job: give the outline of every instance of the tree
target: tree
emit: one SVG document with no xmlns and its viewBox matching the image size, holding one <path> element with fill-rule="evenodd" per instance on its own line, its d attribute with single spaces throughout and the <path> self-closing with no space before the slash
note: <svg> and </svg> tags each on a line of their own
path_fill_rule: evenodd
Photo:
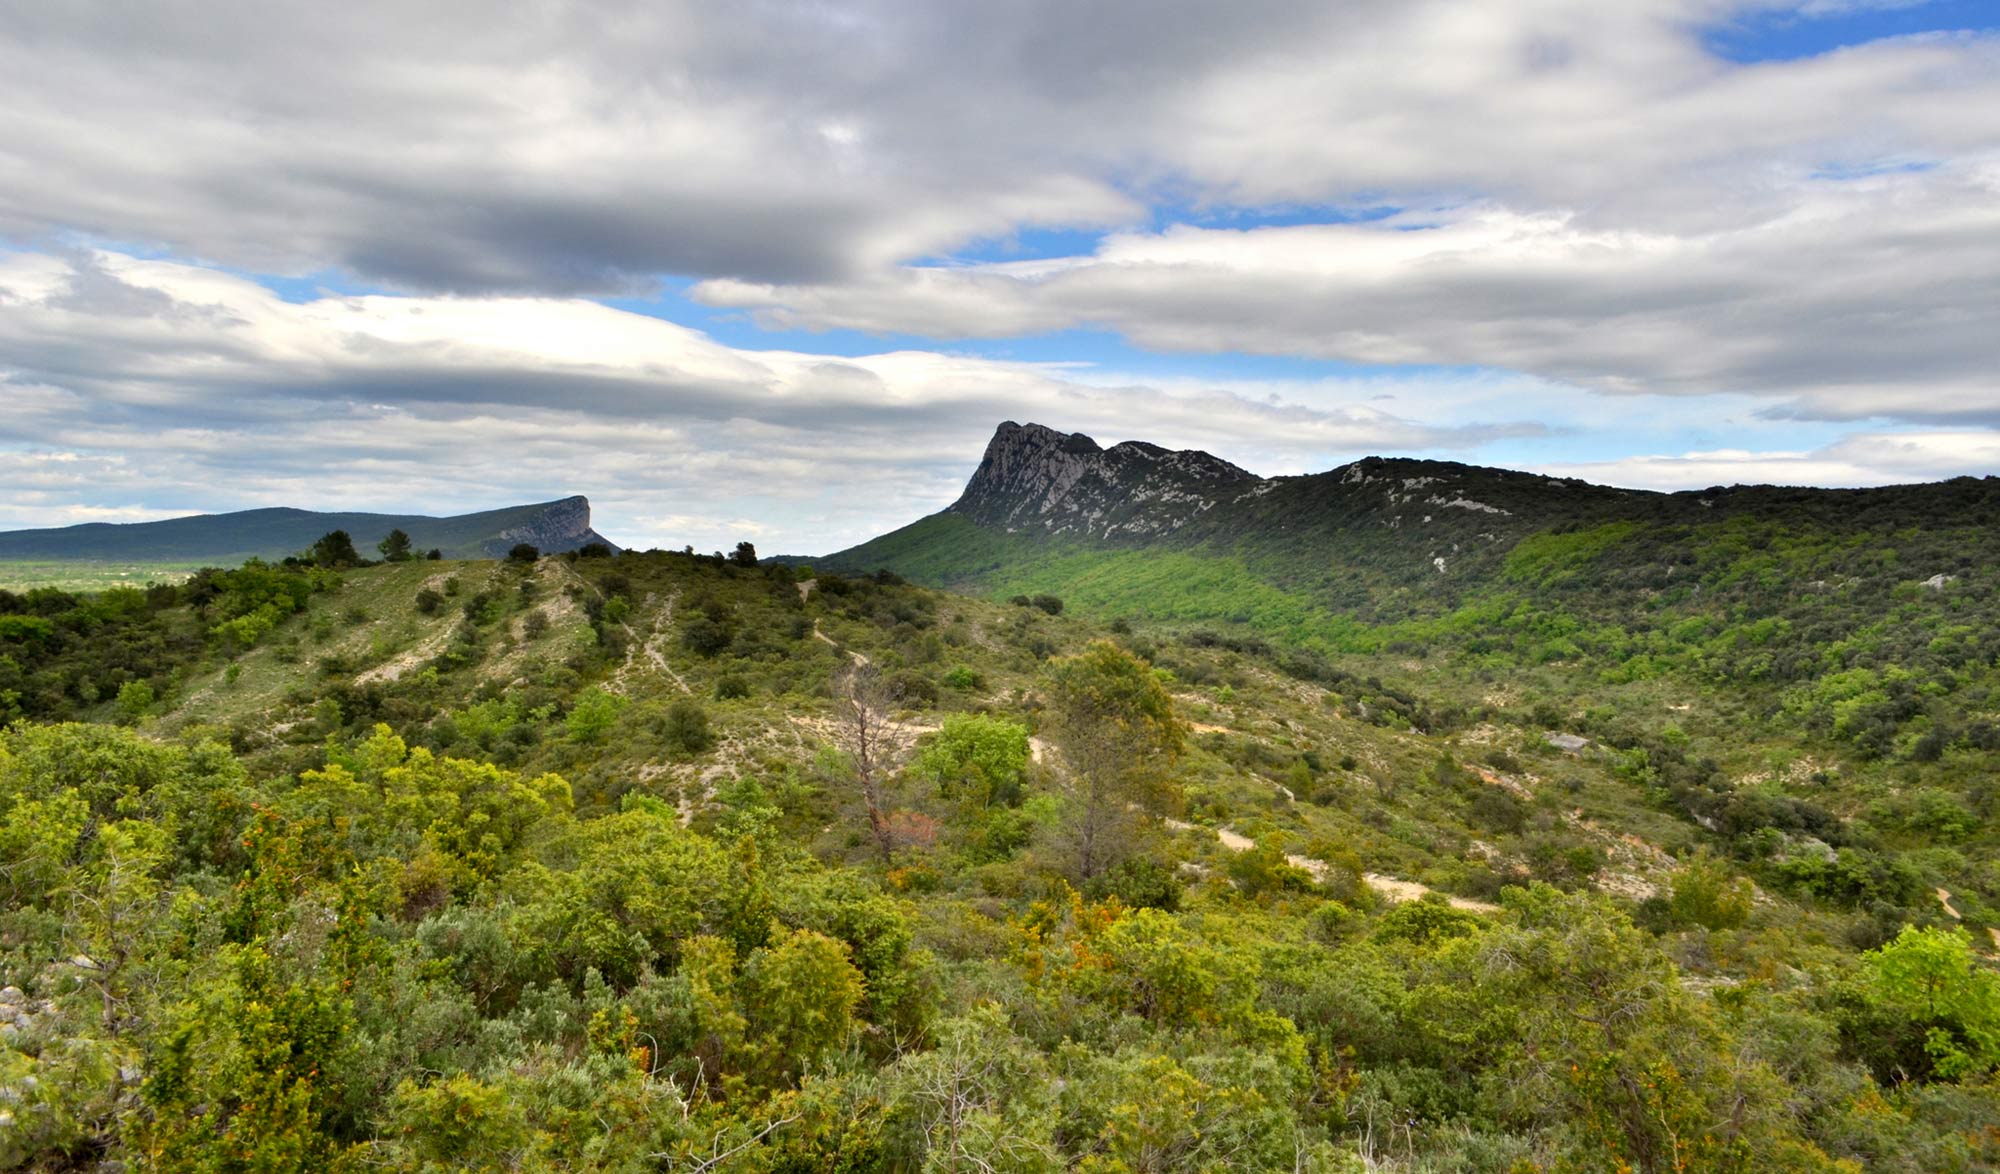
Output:
<svg viewBox="0 0 2000 1174">
<path fill-rule="evenodd" d="M 531 544 L 523 542 L 514 545 L 508 552 L 507 561 L 520 564 L 529 564 L 535 562 L 540 556 L 539 550 Z"/>
<path fill-rule="evenodd" d="M 757 566 L 758 558 L 754 545 L 747 541 L 739 542 L 729 557 L 729 561 L 738 566 L 753 567 Z"/>
<path fill-rule="evenodd" d="M 1160 807 L 1170 792 L 1168 769 L 1184 747 L 1185 729 L 1173 712 L 1172 701 L 1146 662 L 1107 641 L 1095 641 L 1080 654 L 1053 662 L 1048 673 L 1049 713 L 1047 727 L 1070 770 L 1070 790 L 1076 813 L 1066 828 L 1078 880 L 1087 881 L 1117 864 L 1130 850 L 1139 818 L 1146 809 Z"/>
<path fill-rule="evenodd" d="M 1896 939 L 1866 956 L 1866 999 L 1875 1014 L 1869 1047 L 1878 1050 L 1893 1042 L 1901 1043 L 1907 1075 L 1954 1080 L 1992 1070 L 2000 1061 L 2000 977 L 1980 966 L 1964 929 L 1904 927 Z"/>
<path fill-rule="evenodd" d="M 927 738 L 913 765 L 912 772 L 935 784 L 941 796 L 981 807 L 996 804 L 1011 806 L 1019 802 L 1023 778 L 1030 756 L 1027 730 L 1017 723 L 998 717 L 980 714 L 952 714 L 945 717 L 941 729 Z"/>
<path fill-rule="evenodd" d="M 886 793 L 895 743 L 888 737 L 888 724 L 884 714 L 888 706 L 888 694 L 878 671 L 869 663 L 855 663 L 838 673 L 834 685 L 838 739 L 846 756 L 849 779 L 864 804 L 872 836 L 882 861 L 887 864 L 893 854 L 894 836 Z"/>
<path fill-rule="evenodd" d="M 413 557 L 411 537 L 399 527 L 391 530 L 378 544 L 378 549 L 386 562 L 395 563 L 408 561 Z"/>
<path fill-rule="evenodd" d="M 314 543 L 307 553 L 307 560 L 317 566 L 328 568 L 343 568 L 358 565 L 362 561 L 347 531 L 336 529 L 324 535 Z"/>
</svg>

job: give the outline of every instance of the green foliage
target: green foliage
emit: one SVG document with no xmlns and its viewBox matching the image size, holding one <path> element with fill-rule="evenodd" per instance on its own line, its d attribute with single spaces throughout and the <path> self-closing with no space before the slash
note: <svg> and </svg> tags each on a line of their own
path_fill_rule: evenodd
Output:
<svg viewBox="0 0 2000 1174">
<path fill-rule="evenodd" d="M 355 547 L 352 538 L 346 530 L 336 529 L 321 536 L 305 553 L 304 560 L 315 566 L 328 569 L 343 569 L 357 566 L 363 561 Z"/>
<path fill-rule="evenodd" d="M 1023 781 L 1029 760 L 1028 730 L 1007 719 L 981 714 L 953 714 L 946 716 L 939 730 L 925 738 L 910 766 L 911 773 L 929 783 L 942 797 L 984 805 L 1015 806 L 1021 801 Z"/>
<path fill-rule="evenodd" d="M 1914 1037 L 1921 1040 L 1921 1055 L 1927 1063 L 1909 1074 L 1923 1077 L 1923 1066 L 1940 1079 L 1957 1080 L 1989 1073 L 2000 1063 L 2000 976 L 1981 966 L 1973 954 L 1969 937 L 1960 929 L 1929 929 L 1906 926 L 1894 941 L 1867 955 L 1863 997 L 1869 1010 L 1882 1020 L 1874 1026 L 1885 1034 L 1867 1042 L 1872 1051 Z"/>
<path fill-rule="evenodd" d="M 1746 878 L 1732 875 L 1716 861 L 1708 857 L 1700 857 L 1688 862 L 1673 878 L 1668 910 L 1675 923 L 1682 926 L 1699 926 L 1714 932 L 1741 928 L 1749 920 L 1754 893 L 1752 883 Z"/>
<path fill-rule="evenodd" d="M 579 695 L 565 718 L 565 728 L 570 738 L 578 743 L 591 744 L 602 741 L 616 723 L 627 704 L 626 698 L 602 689 L 593 688 Z"/>
<path fill-rule="evenodd" d="M 117 697 L 117 704 L 122 714 L 127 720 L 136 722 L 147 714 L 153 707 L 157 699 L 152 687 L 146 681 L 130 681 L 120 687 Z"/>
<path fill-rule="evenodd" d="M 1172 788 L 1166 770 L 1184 749 L 1186 731 L 1158 677 L 1145 662 L 1111 642 L 1094 641 L 1079 654 L 1052 662 L 1046 675 L 1049 700 L 1050 731 L 1074 775 L 1073 797 L 1074 815 L 1064 826 L 1074 876 L 1085 884 L 1126 858 L 1134 847 L 1137 814 L 1149 808 L 1156 810 L 1171 802 Z"/>
<path fill-rule="evenodd" d="M 853 1014 L 862 997 L 864 979 L 850 960 L 847 944 L 808 929 L 794 929 L 746 957 L 741 981 L 748 1031 L 761 1053 L 757 1066 L 774 1079 L 794 1078 L 844 1042 L 853 1028 Z"/>
<path fill-rule="evenodd" d="M 680 698 L 669 704 L 662 720 L 660 733 L 663 744 L 673 753 L 683 756 L 698 755 L 713 747 L 715 740 L 706 710 L 691 698 Z"/>
<path fill-rule="evenodd" d="M 163 591 L 0 598 L 21 640 L 0 641 L 0 692 L 123 721 L 128 683 L 152 688 L 142 727 L 21 722 L 0 736 L 0 1043 L 0 1169 L 625 1169 L 803 1169 L 1814 1170 L 1990 1168 L 1996 1154 L 1994 981 L 1977 948 L 2000 900 L 1990 883 L 1990 763 L 1971 724 L 1944 729 L 1938 758 L 1865 759 L 1847 734 L 1784 742 L 1756 723 L 1794 721 L 1788 685 L 1743 708 L 1670 674 L 1573 698 L 1545 687 L 1585 668 L 1454 660 L 1462 639 L 1605 649 L 1583 587 L 1647 537 L 1645 531 L 1547 575 L 1575 624 L 1515 606 L 1436 624 L 1441 645 L 1334 662 L 1224 626 L 1165 633 L 1140 612 L 1119 645 L 1098 644 L 1076 593 L 1062 615 L 930 593 L 889 578 L 821 576 L 816 587 L 686 554 L 453 568 L 482 624 L 415 602 L 435 568 L 388 564 L 331 577 L 295 567 L 209 573 Z M 814 760 L 839 738 L 828 674 L 862 656 L 892 677 L 943 681 L 932 715 L 885 706 L 875 753 L 895 852 L 885 864 Z M 1660 637 L 1723 659 L 1764 655 L 1793 636 L 1751 614 L 1676 615 L 1667 604 Z M 1937 681 L 1870 663 L 1826 696 L 1935 704 Z M 1821 558 L 1736 527 L 1709 570 L 1758 591 L 1757 559 Z M 298 599 L 251 648 L 207 636 L 233 606 Z M 676 629 L 701 620 L 729 633 L 710 658 L 675 645 Z M 503 620 L 537 608 L 563 620 L 539 640 L 515 642 Z M 1413 882 L 1499 905 L 1385 899 Z M 1946 617 L 1925 636 L 1962 651 L 1970 637 Z M 1575 754 L 1546 744 L 1551 729 L 1589 738 Z M 1959 916 L 1972 931 L 1900 930 Z M 1662 893 L 1629 914 L 1641 880 Z"/>
<path fill-rule="evenodd" d="M 411 537 L 400 528 L 394 528 L 378 543 L 377 549 L 386 562 L 395 563 L 408 561 L 413 557 Z"/>
</svg>

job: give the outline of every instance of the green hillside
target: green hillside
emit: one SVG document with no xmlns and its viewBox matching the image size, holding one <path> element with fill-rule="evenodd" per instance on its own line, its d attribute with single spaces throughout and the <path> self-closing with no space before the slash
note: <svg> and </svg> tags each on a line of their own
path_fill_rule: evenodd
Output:
<svg viewBox="0 0 2000 1174">
<path fill-rule="evenodd" d="M 1319 476 L 1258 482 L 1255 491 L 1176 508 L 1189 520 L 1093 535 L 1031 518 L 1002 527 L 973 520 L 999 510 L 978 475 L 959 505 L 816 564 L 852 572 L 884 567 L 917 581 L 1002 599 L 1052 594 L 1089 616 L 1182 632 L 1209 627 L 1328 657 L 1363 657 L 1382 675 L 1474 702 L 1491 680 L 1534 679 L 1545 700 L 1573 712 L 1597 709 L 1616 691 L 1648 688 L 1734 697 L 1755 713 L 1756 733 L 1828 737 L 1869 760 L 1935 761 L 1945 748 L 1991 742 L 2000 680 L 2000 478 L 1865 490 L 1720 489 L 1688 494 L 1639 494 L 1436 462 L 1370 460 Z M 1102 489 L 1088 500 L 1094 517 L 1116 493 L 1142 499 L 1151 487 L 1143 479 Z"/>
<path fill-rule="evenodd" d="M 1613 681 L 1597 627 L 1557 633 L 1467 598 L 1434 617 L 1349 623 L 1362 652 L 1250 636 L 1251 625 L 1335 623 L 1338 612 L 1246 613 L 1220 626 L 1174 615 L 1173 584 L 1215 599 L 1223 560 L 1183 550 L 1149 571 L 1128 552 L 1014 544 L 1002 589 L 1066 581 L 1080 593 L 1021 604 L 936 592 L 886 575 L 842 576 L 674 554 L 399 563 L 343 572 L 258 566 L 97 595 L 0 594 L 0 1017 L 0 1168 L 70 1169 L 108 1159 L 150 1169 L 1049 1170 L 1976 1170 L 1999 1158 L 2000 975 L 1991 966 L 2000 908 L 1993 809 L 2000 744 L 1976 727 L 1988 628 L 1951 622 L 1951 591 L 1903 585 L 1853 596 L 1879 653 L 1919 630 L 1954 683 L 1872 669 L 1852 636 L 1821 647 L 1871 676 L 1787 686 L 1736 684 L 1727 669 L 1755 658 L 1752 559 L 1776 549 L 1775 577 L 1869 556 L 1747 535 L 1735 554 L 1701 531 L 1694 566 L 1729 620 L 1642 654 L 1696 658 Z M 1512 547 L 1493 585 L 1584 620 L 1622 602 L 1625 534 L 1590 530 Z M 1144 597 L 1163 618 L 1106 624 L 1082 614 Z M 1854 731 L 1914 698 L 1885 751 Z M 1918 752 L 1918 716 L 1968 723 Z"/>
<path fill-rule="evenodd" d="M 516 541 L 529 541 L 547 550 L 566 550 L 602 538 L 590 530 L 588 502 L 579 497 L 449 517 L 355 513 L 325 513 L 289 508 L 264 509 L 136 523 L 90 523 L 62 528 L 0 532 L 0 577 L 19 564 L 165 564 L 172 568 L 193 565 L 234 565 L 253 557 L 273 561 L 301 551 L 332 529 L 346 530 L 362 550 L 369 550 L 393 529 L 405 530 L 419 550 L 440 549 L 447 557 L 497 557 Z M 37 585 L 23 574 L 3 581 L 14 587 Z"/>
</svg>

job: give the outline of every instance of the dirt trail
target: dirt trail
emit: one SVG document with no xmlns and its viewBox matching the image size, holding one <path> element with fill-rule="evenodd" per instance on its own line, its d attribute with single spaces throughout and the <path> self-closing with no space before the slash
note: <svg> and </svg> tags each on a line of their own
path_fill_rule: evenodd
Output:
<svg viewBox="0 0 2000 1174">
<path fill-rule="evenodd" d="M 839 650 L 841 646 L 838 642 L 823 632 L 819 625 L 819 621 L 815 618 L 813 630 L 813 634 L 815 638 Z M 860 652 L 847 648 L 846 653 L 856 665 L 866 666 L 871 663 L 870 658 Z"/>
<path fill-rule="evenodd" d="M 1951 904 L 1952 893 L 1939 886 L 1935 891 L 1936 898 L 1945 913 L 1955 920 L 1962 920 L 1960 912 Z"/>
<path fill-rule="evenodd" d="M 1370 887 L 1391 901 L 1399 903 L 1420 899 L 1432 891 L 1428 886 L 1375 873 L 1365 873 L 1363 879 Z M 1215 833 L 1218 842 L 1231 851 L 1244 852 L 1256 846 L 1253 840 L 1227 828 L 1216 828 Z M 1321 861 L 1295 854 L 1288 854 L 1286 858 L 1289 863 L 1310 873 L 1317 880 L 1324 879 L 1329 867 Z M 1447 895 L 1446 900 L 1452 908 L 1479 913 L 1498 913 L 1499 907 L 1488 903 Z M 1199 831 L 1197 826 L 1180 820 L 1168 819 L 1163 822 L 1176 831 Z"/>
<path fill-rule="evenodd" d="M 685 694 L 692 695 L 693 691 L 684 678 L 666 660 L 661 646 L 671 633 L 675 610 L 679 597 L 679 591 L 675 590 L 668 598 L 655 620 L 653 634 L 639 646 L 648 660 L 660 674 L 670 680 Z M 645 602 L 650 605 L 655 597 L 654 593 L 649 593 Z M 625 626 L 628 635 L 632 634 L 630 627 Z"/>
<path fill-rule="evenodd" d="M 675 608 L 681 594 L 676 588 L 668 597 L 659 615 L 655 617 L 652 636 L 642 640 L 629 623 L 620 620 L 617 625 L 628 637 L 626 659 L 605 687 L 610 691 L 623 694 L 625 681 L 634 669 L 636 658 L 642 654 L 662 676 L 671 681 L 686 695 L 694 692 L 684 678 L 671 667 L 661 650 L 661 646 L 671 633 Z M 555 565 L 565 574 L 601 600 L 605 598 L 600 590 L 566 563 L 558 561 Z M 657 598 L 657 593 L 649 592 L 640 606 L 649 607 Z"/>
</svg>

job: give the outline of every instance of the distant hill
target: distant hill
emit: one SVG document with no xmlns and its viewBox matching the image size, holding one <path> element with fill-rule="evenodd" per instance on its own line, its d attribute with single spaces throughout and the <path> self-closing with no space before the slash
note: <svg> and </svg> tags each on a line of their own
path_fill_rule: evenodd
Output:
<svg viewBox="0 0 2000 1174">
<path fill-rule="evenodd" d="M 591 528 L 589 501 L 576 495 L 560 500 L 448 517 L 362 513 L 325 513 L 292 508 L 272 508 L 126 524 L 90 523 L 60 528 L 0 532 L 0 560 L 178 562 L 207 561 L 230 566 L 252 557 L 275 559 L 300 552 L 330 530 L 345 529 L 363 553 L 371 555 L 376 544 L 394 528 L 407 532 L 417 550 L 438 549 L 451 558 L 498 557 L 521 541 L 547 552 L 569 551 L 591 542 L 611 543 Z"/>
</svg>

